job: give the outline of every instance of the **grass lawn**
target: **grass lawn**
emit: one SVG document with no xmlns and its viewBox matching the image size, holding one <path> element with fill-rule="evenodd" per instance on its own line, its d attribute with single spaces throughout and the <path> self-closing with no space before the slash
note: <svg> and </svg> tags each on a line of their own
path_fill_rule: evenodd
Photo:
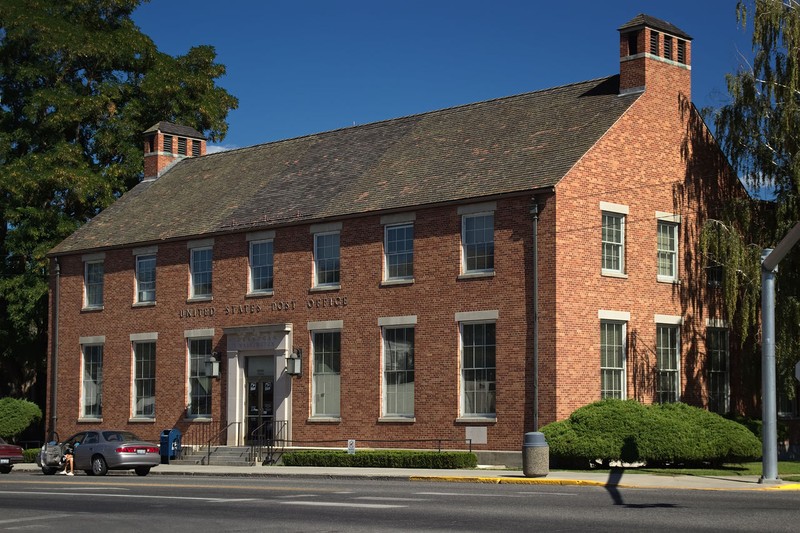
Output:
<svg viewBox="0 0 800 533">
<path fill-rule="evenodd" d="M 626 473 L 643 473 L 659 475 L 682 475 L 705 476 L 727 476 L 750 475 L 761 475 L 763 462 L 749 462 L 741 464 L 729 464 L 719 468 L 649 468 L 645 467 L 626 469 Z M 800 461 L 778 461 L 778 476 L 785 481 L 800 481 Z"/>
</svg>

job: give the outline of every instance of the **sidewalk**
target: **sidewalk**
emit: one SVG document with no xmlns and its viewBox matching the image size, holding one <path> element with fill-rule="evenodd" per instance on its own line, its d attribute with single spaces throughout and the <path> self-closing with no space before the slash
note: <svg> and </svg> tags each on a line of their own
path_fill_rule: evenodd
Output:
<svg viewBox="0 0 800 533">
<path fill-rule="evenodd" d="M 552 471 L 546 477 L 528 478 L 520 470 L 502 470 L 483 468 L 471 470 L 395 469 L 387 468 L 339 468 L 317 467 L 181 465 L 163 464 L 152 469 L 150 475 L 196 476 L 269 477 L 279 478 L 296 477 L 319 478 L 353 478 L 387 480 L 402 480 L 420 482 L 460 482 L 498 484 L 563 485 L 653 489 L 706 490 L 752 491 L 757 490 L 787 490 L 800 491 L 800 483 L 784 482 L 760 484 L 758 476 L 707 477 L 699 476 L 642 474 L 626 472 Z M 11 474 L 41 475 L 40 469 L 33 463 L 16 464 Z M 108 472 L 112 475 L 129 474 L 133 471 Z"/>
</svg>

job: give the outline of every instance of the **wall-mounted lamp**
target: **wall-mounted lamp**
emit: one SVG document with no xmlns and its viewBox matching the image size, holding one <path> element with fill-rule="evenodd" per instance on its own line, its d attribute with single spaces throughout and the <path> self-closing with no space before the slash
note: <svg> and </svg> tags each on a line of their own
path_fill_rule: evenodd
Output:
<svg viewBox="0 0 800 533">
<path fill-rule="evenodd" d="M 209 377 L 220 378 L 220 356 L 219 352 L 212 352 L 211 355 L 206 357 L 205 362 L 205 375 Z"/>
<path fill-rule="evenodd" d="M 295 348 L 292 352 L 286 359 L 286 372 L 291 376 L 300 376 L 302 373 L 302 348 Z"/>
</svg>

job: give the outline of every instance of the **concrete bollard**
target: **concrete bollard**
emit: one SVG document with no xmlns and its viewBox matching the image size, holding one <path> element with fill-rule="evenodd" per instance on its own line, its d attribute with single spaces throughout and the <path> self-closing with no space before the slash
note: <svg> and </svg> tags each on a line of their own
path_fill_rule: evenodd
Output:
<svg viewBox="0 0 800 533">
<path fill-rule="evenodd" d="M 523 449 L 523 472 L 526 477 L 543 477 L 549 475 L 549 446 L 546 441 L 544 434 L 540 432 L 530 432 L 524 434 Z"/>
</svg>

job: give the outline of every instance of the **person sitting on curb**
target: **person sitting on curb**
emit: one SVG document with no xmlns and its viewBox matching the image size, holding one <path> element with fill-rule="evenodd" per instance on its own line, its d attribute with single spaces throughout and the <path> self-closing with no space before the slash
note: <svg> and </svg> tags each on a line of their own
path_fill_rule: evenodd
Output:
<svg viewBox="0 0 800 533">
<path fill-rule="evenodd" d="M 65 467 L 61 473 L 68 476 L 74 476 L 74 446 L 77 446 L 77 443 L 73 444 L 69 443 L 66 446 L 64 455 Z"/>
</svg>

